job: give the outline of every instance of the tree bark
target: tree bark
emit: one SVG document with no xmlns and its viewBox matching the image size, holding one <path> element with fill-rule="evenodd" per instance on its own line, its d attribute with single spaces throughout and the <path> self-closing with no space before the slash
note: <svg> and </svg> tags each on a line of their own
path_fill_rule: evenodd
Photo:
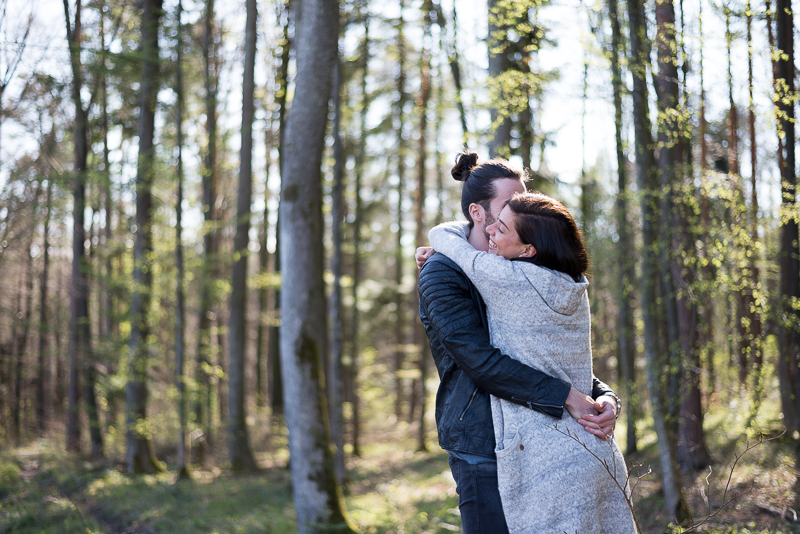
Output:
<svg viewBox="0 0 800 534">
<path fill-rule="evenodd" d="M 288 77 L 291 45 L 290 30 L 292 23 L 292 0 L 285 0 L 281 11 L 282 25 L 282 34 L 280 63 L 276 77 L 276 93 L 275 102 L 278 109 L 278 149 L 280 174 L 283 175 L 284 149 L 284 131 L 287 115 L 286 111 L 288 99 Z M 282 414 L 284 410 L 283 400 L 284 396 L 281 362 L 282 361 L 280 336 L 281 308 L 281 286 L 274 291 L 273 298 L 274 308 L 272 316 L 272 321 L 269 331 L 268 359 L 271 371 L 270 401 L 273 414 Z M 276 224 L 276 245 L 273 263 L 276 275 L 280 275 L 281 269 L 280 236 L 280 208 Z"/>
<path fill-rule="evenodd" d="M 136 181 L 136 234 L 134 247 L 133 288 L 131 303 L 131 330 L 129 346 L 130 358 L 126 391 L 126 439 L 127 443 L 126 468 L 129 473 L 151 473 L 163 469 L 154 455 L 146 411 L 148 394 L 147 377 L 150 348 L 147 341 L 150 331 L 149 316 L 152 285 L 152 188 L 155 171 L 154 164 L 154 145 L 155 113 L 158 89 L 159 59 L 158 31 L 162 12 L 162 0 L 143 0 L 141 20 L 141 55 L 143 62 L 140 96 L 139 137 L 139 154 Z"/>
<path fill-rule="evenodd" d="M 49 420 L 51 401 L 51 386 L 50 361 L 48 356 L 50 329 L 47 304 L 50 262 L 49 251 L 49 243 L 50 221 L 52 213 L 52 201 L 53 175 L 48 175 L 48 182 L 46 196 L 46 211 L 43 232 L 43 264 L 40 284 L 39 321 L 38 367 L 38 378 L 36 386 L 36 408 L 38 428 L 41 435 L 45 434 Z M 49 158 L 52 147 L 48 144 L 45 148 Z M 50 143 L 56 142 L 52 131 L 50 138 Z"/>
<path fill-rule="evenodd" d="M 359 122 L 360 130 L 354 165 L 354 185 L 356 193 L 353 229 L 353 274 L 352 295 L 353 299 L 351 329 L 351 361 L 348 375 L 349 381 L 349 398 L 352 406 L 351 435 L 354 456 L 360 456 L 360 397 L 358 375 L 360 364 L 360 346 L 359 339 L 360 327 L 359 298 L 358 293 L 361 281 L 361 228 L 364 221 L 363 201 L 360 194 L 366 155 L 366 142 L 368 131 L 366 120 L 371 101 L 366 82 L 368 73 L 370 44 L 369 25 L 369 15 L 365 11 L 364 16 L 365 27 L 361 55 L 361 66 L 362 74 L 360 82 L 361 103 L 359 109 Z"/>
<path fill-rule="evenodd" d="M 710 216 L 707 179 L 708 149 L 706 138 L 707 126 L 705 115 L 706 107 L 706 100 L 704 78 L 704 58 L 703 17 L 702 12 L 703 0 L 699 4 L 699 39 L 700 109 L 699 126 L 700 160 L 701 185 L 699 189 L 701 225 L 700 238 L 703 245 L 703 266 L 700 271 L 701 281 L 699 295 L 702 302 L 700 310 L 699 348 L 701 352 L 705 354 L 705 363 L 708 371 L 707 392 L 709 396 L 713 394 L 715 387 L 713 328 L 713 316 L 712 299 L 710 287 L 713 277 L 709 250 L 711 245 L 708 229 L 711 223 Z"/>
<path fill-rule="evenodd" d="M 79 414 L 80 390 L 80 370 L 89 340 L 84 338 L 83 325 L 88 322 L 88 290 L 85 274 L 85 229 L 84 225 L 85 193 L 88 148 L 87 117 L 81 98 L 81 94 L 83 82 L 80 52 L 82 36 L 81 17 L 81 0 L 77 1 L 74 24 L 71 19 L 67 0 L 64 0 L 64 6 L 68 45 L 70 50 L 70 62 L 73 76 L 71 93 L 75 112 L 75 123 L 73 133 L 74 156 L 73 165 L 73 248 L 70 300 L 70 327 L 67 432 L 67 450 L 77 452 L 81 449 L 81 430 Z"/>
<path fill-rule="evenodd" d="M 631 59 L 630 63 L 633 76 L 634 127 L 636 142 L 636 166 L 641 200 L 643 245 L 645 251 L 653 251 L 658 241 L 658 185 L 651 128 L 648 109 L 647 73 L 650 46 L 647 38 L 646 21 L 643 2 L 639 0 L 628 0 L 628 12 L 630 27 Z M 666 406 L 661 393 L 661 369 L 662 355 L 659 345 L 659 330 L 657 294 L 657 283 L 659 272 L 656 256 L 647 252 L 642 255 L 642 291 L 641 302 L 644 325 L 644 342 L 647 382 L 651 402 L 655 428 L 658 440 L 658 451 L 663 477 L 662 487 L 664 492 L 667 517 L 671 520 L 677 516 L 681 495 L 675 467 L 674 445 L 668 432 Z M 663 0 L 658 6 L 664 6 Z"/>
<path fill-rule="evenodd" d="M 758 237 L 758 219 L 757 170 L 757 142 L 755 124 L 755 116 L 753 73 L 752 14 L 751 2 L 748 0 L 746 7 L 747 37 L 748 49 L 748 127 L 750 142 L 751 180 L 751 201 L 749 217 L 750 227 L 750 238 L 746 248 L 746 254 L 749 258 L 750 283 L 747 287 L 745 296 L 747 316 L 749 320 L 750 350 L 750 359 L 753 365 L 754 389 L 757 399 L 761 397 L 760 384 L 760 377 L 763 361 L 763 347 L 761 317 L 760 308 L 755 297 L 755 291 L 759 286 L 760 273 L 757 263 L 759 258 Z"/>
<path fill-rule="evenodd" d="M 331 270 L 334 277 L 330 306 L 331 322 L 331 344 L 328 365 L 327 380 L 332 438 L 335 449 L 335 471 L 338 484 L 342 484 L 345 478 L 342 397 L 342 361 L 344 341 L 344 333 L 341 278 L 343 273 L 342 251 L 343 237 L 342 233 L 344 176 L 344 159 L 342 134 L 340 129 L 342 76 L 341 48 L 337 45 L 337 57 L 334 65 L 332 99 L 334 109 L 332 127 L 334 165 L 333 170 L 333 185 L 331 195 L 331 230 L 333 246 L 333 255 L 331 261 Z"/>
<path fill-rule="evenodd" d="M 175 90 L 177 99 L 176 108 L 177 182 L 176 217 L 176 243 L 175 247 L 177 276 L 176 293 L 176 302 L 175 379 L 178 392 L 177 407 L 179 423 L 179 427 L 176 451 L 177 461 L 177 469 L 179 478 L 190 478 L 187 456 L 191 453 L 187 448 L 187 432 L 186 391 L 184 375 L 185 347 L 185 303 L 184 280 L 185 276 L 182 237 L 182 217 L 183 185 L 184 174 L 182 153 L 183 147 L 183 122 L 184 100 L 182 69 L 183 44 L 182 5 L 182 0 L 178 0 L 176 17 L 177 30 L 176 43 L 176 68 Z"/>
<path fill-rule="evenodd" d="M 213 287 L 216 270 L 216 218 L 215 213 L 216 191 L 216 156 L 217 144 L 216 79 L 212 69 L 215 64 L 214 57 L 216 50 L 214 43 L 214 0 L 207 0 L 204 19 L 205 30 L 203 47 L 207 145 L 205 151 L 202 172 L 202 196 L 204 221 L 203 238 L 203 265 L 201 271 L 200 301 L 196 358 L 196 377 L 197 389 L 195 393 L 194 406 L 196 424 L 203 429 L 203 437 L 196 443 L 194 459 L 199 464 L 203 464 L 210 447 L 212 439 L 211 404 L 212 393 L 211 372 L 211 360 L 213 352 L 211 335 L 212 309 L 215 294 Z"/>
<path fill-rule="evenodd" d="M 676 192 L 674 222 L 675 237 L 673 267 L 673 275 L 676 282 L 678 322 L 680 336 L 682 363 L 681 368 L 681 386 L 678 428 L 678 459 L 684 471 L 696 472 L 708 466 L 710 458 L 705 445 L 703 424 L 704 412 L 702 408 L 700 346 L 699 306 L 694 291 L 697 286 L 699 253 L 695 244 L 697 240 L 695 200 L 697 196 L 691 160 L 691 126 L 679 123 L 676 140 L 676 155 L 679 159 L 676 166 L 674 191 Z M 679 97 L 680 105 L 683 110 L 688 107 L 687 80 L 688 67 L 685 49 L 685 29 L 683 0 L 681 0 L 680 37 L 679 43 L 682 80 Z"/>
<path fill-rule="evenodd" d="M 326 311 L 323 272 L 324 267 L 321 164 L 338 30 L 338 3 L 328 0 L 304 0 L 294 6 L 296 26 L 296 88 L 284 138 L 285 157 L 283 163 L 280 213 L 282 290 L 281 297 L 282 323 L 281 352 L 286 418 L 289 434 L 293 494 L 299 532 L 353 532 L 347 523 L 341 489 L 336 481 L 329 423 L 323 363 L 326 346 Z"/>
<path fill-rule="evenodd" d="M 620 263 L 618 302 L 618 357 L 619 381 L 622 386 L 628 407 L 626 411 L 626 454 L 637 451 L 636 430 L 637 401 L 635 397 L 635 329 L 633 313 L 633 286 L 635 279 L 635 266 L 630 253 L 633 248 L 633 238 L 628 217 L 629 211 L 628 206 L 629 198 L 627 165 L 628 161 L 625 155 L 622 134 L 623 119 L 622 98 L 623 89 L 621 68 L 619 59 L 620 51 L 624 52 L 619 21 L 617 0 L 608 0 L 608 7 L 612 29 L 611 60 L 613 95 L 615 114 L 615 141 L 618 172 L 617 222 L 619 236 L 618 247 Z"/>
<path fill-rule="evenodd" d="M 258 469 L 248 441 L 245 399 L 245 364 L 247 307 L 247 267 L 252 198 L 252 126 L 254 114 L 254 88 L 257 10 L 256 0 L 246 0 L 246 22 L 245 57 L 243 82 L 240 170 L 237 204 L 236 230 L 234 241 L 234 262 L 232 270 L 232 288 L 230 306 L 228 405 L 228 457 L 233 472 L 250 472 Z"/>
<path fill-rule="evenodd" d="M 436 13 L 436 22 L 440 29 L 440 35 L 445 37 L 441 40 L 446 40 L 446 46 L 439 46 L 446 51 L 449 65 L 453 79 L 456 97 L 456 105 L 459 112 L 459 116 L 462 130 L 462 142 L 467 145 L 469 133 L 465 109 L 462 96 L 463 90 L 457 40 L 458 29 L 456 5 L 453 5 L 452 39 L 448 39 L 447 20 L 439 2 L 433 2 L 433 8 Z"/>
<path fill-rule="evenodd" d="M 267 238 L 269 230 L 269 204 L 270 191 L 268 186 L 271 164 L 271 151 L 273 147 L 273 126 L 272 115 L 273 109 L 265 102 L 266 125 L 265 130 L 265 153 L 264 206 L 261 226 L 259 230 L 259 271 L 261 278 L 258 293 L 258 313 L 255 368 L 256 390 L 256 406 L 262 409 L 265 405 L 265 393 L 266 385 L 264 379 L 265 336 L 269 323 L 266 318 L 267 308 L 269 303 L 270 289 L 266 282 L 269 272 L 269 253 L 267 247 Z"/>
<path fill-rule="evenodd" d="M 511 68 L 511 63 L 506 49 L 505 38 L 506 28 L 504 8 L 502 0 L 488 0 L 488 34 L 487 43 L 489 52 L 488 71 L 490 78 L 498 78 Z M 491 125 L 493 136 L 489 143 L 489 158 L 510 157 L 510 149 L 512 122 L 510 117 L 497 108 L 497 103 L 490 109 Z"/>
<path fill-rule="evenodd" d="M 733 77 L 731 55 L 733 35 L 730 28 L 731 7 L 729 1 L 723 8 L 725 13 L 728 88 L 729 96 L 728 129 L 728 149 L 731 186 L 734 193 L 733 209 L 737 215 L 746 209 L 744 198 L 743 184 L 739 164 L 738 113 L 733 94 Z M 748 371 L 750 364 L 748 360 L 751 353 L 753 340 L 750 334 L 750 303 L 747 297 L 747 288 L 752 281 L 748 280 L 745 271 L 741 271 L 734 264 L 733 269 L 735 293 L 734 297 L 736 306 L 735 328 L 738 353 L 739 375 L 739 380 L 742 386 L 747 386 Z M 744 243 L 742 247 L 746 250 L 750 244 Z"/>
<path fill-rule="evenodd" d="M 27 248 L 27 259 L 25 269 L 25 278 L 24 287 L 19 290 L 25 294 L 23 306 L 21 297 L 18 300 L 17 318 L 22 324 L 15 329 L 13 353 L 14 371 L 14 386 L 13 403 L 11 407 L 15 441 L 17 447 L 21 446 L 22 440 L 21 430 L 22 406 L 22 388 L 24 361 L 28 344 L 32 313 L 33 289 L 33 256 L 32 251 L 34 230 L 31 228 Z M 38 203 L 41 185 L 38 185 L 34 200 L 35 207 Z"/>
<path fill-rule="evenodd" d="M 798 353 L 800 349 L 800 335 L 798 331 L 798 311 L 794 308 L 792 300 L 800 298 L 800 260 L 798 260 L 798 223 L 794 217 L 782 218 L 779 260 L 781 277 L 781 313 L 783 317 L 779 339 L 779 374 L 782 367 L 788 367 L 791 373 L 792 383 L 783 378 L 781 384 L 782 396 L 787 394 L 794 400 L 794 413 L 789 414 L 795 419 L 787 422 L 787 426 L 794 429 L 800 428 L 800 374 L 798 370 Z M 794 213 L 796 202 L 795 147 L 794 107 L 791 98 L 795 91 L 794 44 L 792 4 L 791 0 L 777 0 L 776 7 L 777 37 L 776 44 L 782 55 L 777 60 L 778 77 L 776 84 L 781 131 L 784 137 L 784 163 L 781 192 L 782 196 L 781 210 L 785 213 Z"/>
<path fill-rule="evenodd" d="M 421 65 L 421 81 L 420 94 L 417 101 L 420 115 L 419 120 L 419 134 L 417 154 L 417 187 L 415 193 L 415 212 L 416 232 L 415 239 L 416 247 L 420 247 L 426 244 L 424 213 L 426 194 L 427 125 L 427 115 L 431 92 L 431 79 L 430 75 L 431 59 L 430 49 L 431 45 L 431 16 L 433 8 L 431 0 L 425 0 L 422 5 L 423 15 L 423 35 Z M 414 344 L 419 354 L 420 388 L 420 409 L 417 444 L 417 451 L 424 452 L 428 451 L 425 439 L 426 398 L 427 398 L 426 386 L 428 362 L 429 355 L 427 351 L 428 343 L 419 315 L 415 313 L 414 328 Z M 414 288 L 414 309 L 419 309 L 419 300 L 418 285 L 419 273 L 417 270 Z"/>
<path fill-rule="evenodd" d="M 395 416 L 399 419 L 402 414 L 403 386 L 402 372 L 405 360 L 407 303 L 403 292 L 401 288 L 402 284 L 404 255 L 402 247 L 402 238 L 404 230 L 404 217 L 403 204 L 404 196 L 406 141 L 404 133 L 405 115 L 404 108 L 408 97 L 405 88 L 406 81 L 405 62 L 406 51 L 404 11 L 405 4 L 404 0 L 400 0 L 400 13 L 398 21 L 397 47 L 398 53 L 398 69 L 397 86 L 398 96 L 396 113 L 398 125 L 397 130 L 397 181 L 396 222 L 397 228 L 394 255 L 394 282 L 395 318 L 394 331 L 395 337 L 394 360 L 395 388 Z M 410 406 L 411 417 L 413 418 L 413 406 Z"/>
</svg>

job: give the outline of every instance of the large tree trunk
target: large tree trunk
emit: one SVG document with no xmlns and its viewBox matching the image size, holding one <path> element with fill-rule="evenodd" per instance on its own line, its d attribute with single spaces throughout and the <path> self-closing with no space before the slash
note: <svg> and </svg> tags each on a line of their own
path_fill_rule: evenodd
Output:
<svg viewBox="0 0 800 534">
<path fill-rule="evenodd" d="M 332 68 L 335 61 L 338 20 L 338 3 L 328 0 L 304 0 L 294 7 L 296 26 L 296 88 L 284 138 L 284 151 L 280 208 L 281 218 L 282 325 L 281 351 L 286 417 L 289 434 L 293 493 L 299 533 L 339 531 L 351 532 L 346 520 L 341 489 L 336 481 L 329 423 L 323 363 L 326 346 L 326 311 L 323 272 L 324 267 L 321 164 L 331 87 Z"/>
<path fill-rule="evenodd" d="M 88 290 L 85 275 L 85 229 L 84 224 L 85 190 L 88 148 L 87 117 L 81 100 L 82 82 L 82 67 L 80 53 L 82 36 L 81 17 L 81 0 L 77 1 L 74 24 L 70 18 L 68 2 L 64 0 L 64 6 L 67 35 L 73 79 L 71 95 L 75 109 L 75 121 L 73 133 L 74 156 L 73 167 L 73 248 L 70 300 L 70 326 L 67 430 L 67 450 L 79 451 L 81 447 L 81 431 L 79 413 L 80 391 L 80 370 L 89 340 L 83 337 L 83 323 L 88 322 Z"/>
<path fill-rule="evenodd" d="M 790 414 L 794 419 L 783 418 L 791 429 L 800 429 L 800 386 L 797 382 L 800 378 L 798 370 L 798 353 L 800 349 L 800 334 L 797 327 L 798 313 L 793 304 L 794 299 L 800 298 L 800 260 L 798 260 L 798 224 L 795 218 L 782 218 L 779 259 L 781 278 L 781 314 L 784 318 L 779 339 L 779 353 L 780 363 L 778 367 L 779 377 L 781 368 L 788 368 L 790 372 L 791 382 L 783 378 L 781 383 L 782 397 L 787 395 L 794 400 L 794 413 Z M 776 95 L 780 113 L 780 127 L 785 137 L 784 148 L 785 152 L 781 191 L 782 195 L 782 204 L 781 208 L 784 213 L 794 213 L 796 202 L 795 149 L 794 105 L 789 95 L 793 95 L 795 90 L 795 68 L 793 56 L 793 43 L 794 39 L 792 5 L 791 0 L 777 0 L 776 10 L 777 32 L 777 47 L 781 53 L 778 59 L 778 79 L 775 86 L 784 88 Z"/>
<path fill-rule="evenodd" d="M 154 148 L 155 113 L 158 89 L 159 59 L 158 33 L 162 11 L 162 0 L 143 0 L 141 20 L 141 55 L 143 62 L 140 96 L 139 137 L 139 152 L 136 182 L 136 234 L 134 253 L 133 289 L 131 303 L 131 329 L 129 349 L 130 359 L 126 392 L 126 439 L 127 443 L 126 468 L 129 473 L 151 473 L 162 469 L 153 452 L 146 412 L 148 392 L 147 381 L 150 348 L 147 341 L 150 331 L 149 319 L 152 285 L 152 187 L 155 173 Z"/>
<path fill-rule="evenodd" d="M 615 140 L 618 174 L 617 217 L 619 238 L 618 245 L 620 264 L 618 302 L 618 355 L 619 382 L 622 386 L 627 405 L 626 416 L 626 453 L 630 454 L 637 450 L 636 435 L 636 419 L 638 404 L 635 398 L 635 329 L 633 313 L 633 286 L 635 279 L 635 267 L 631 253 L 633 249 L 633 238 L 628 217 L 628 206 L 629 198 L 627 165 L 622 136 L 623 119 L 622 98 L 623 89 L 622 75 L 619 57 L 621 50 L 624 55 L 622 36 L 619 21 L 617 0 L 608 0 L 608 7 L 612 30 L 611 57 L 613 96 L 615 112 Z"/>
<path fill-rule="evenodd" d="M 211 333 L 212 309 L 215 293 L 213 289 L 217 258 L 215 245 L 216 221 L 215 213 L 216 191 L 216 156 L 217 144 L 216 77 L 212 70 L 215 64 L 214 57 L 216 49 L 214 42 L 214 0 L 207 0 L 204 19 L 205 29 L 203 48 L 207 143 L 202 170 L 202 196 L 204 223 L 203 236 L 203 264 L 201 270 L 199 319 L 198 324 L 195 378 L 197 385 L 194 402 L 194 408 L 196 424 L 203 429 L 203 435 L 196 445 L 194 459 L 199 464 L 203 464 L 210 448 L 212 439 L 211 402 L 212 394 L 211 371 L 212 344 Z"/>
<path fill-rule="evenodd" d="M 698 269 L 698 251 L 695 244 L 697 240 L 695 203 L 696 193 L 691 158 L 691 130 L 686 126 L 678 126 L 676 142 L 676 155 L 679 159 L 676 169 L 674 190 L 677 194 L 675 201 L 674 227 L 675 233 L 675 257 L 673 261 L 673 274 L 679 288 L 677 304 L 681 349 L 683 360 L 681 375 L 681 390 L 678 427 L 678 460 L 685 471 L 695 472 L 706 467 L 710 461 L 704 439 L 700 365 L 700 355 L 698 314 L 698 303 L 693 291 L 697 287 Z M 680 98 L 680 105 L 683 110 L 688 107 L 687 80 L 688 67 L 685 49 L 685 28 L 683 2 L 681 0 L 680 37 L 679 44 L 682 78 Z"/>
<path fill-rule="evenodd" d="M 246 12 L 245 62 L 244 66 L 240 166 L 236 226 L 234 242 L 234 262 L 232 270 L 232 286 L 230 310 L 229 355 L 229 373 L 228 390 L 229 396 L 228 437 L 228 459 L 234 472 L 254 471 L 258 468 L 248 442 L 245 399 L 245 373 L 246 327 L 247 317 L 246 308 L 248 247 L 252 199 L 252 127 L 254 112 L 254 82 L 257 10 L 256 0 L 246 0 Z"/>
<path fill-rule="evenodd" d="M 636 142 L 636 166 L 640 193 L 642 197 L 641 204 L 644 251 L 653 250 L 658 241 L 658 191 L 657 176 L 649 115 L 646 77 L 649 64 L 649 44 L 647 37 L 644 3 L 640 0 L 628 0 L 628 12 L 630 27 L 631 61 L 633 80 L 634 126 Z M 662 469 L 662 486 L 665 498 L 665 506 L 669 520 L 676 518 L 681 497 L 679 480 L 677 478 L 674 446 L 667 428 L 666 407 L 661 391 L 662 354 L 659 345 L 659 332 L 657 290 L 659 275 L 658 260 L 653 253 L 642 254 L 642 291 L 641 302 L 644 325 L 644 345 L 648 387 L 657 437 L 659 458 Z"/>
<path fill-rule="evenodd" d="M 176 111 L 177 176 L 176 223 L 176 242 L 175 246 L 177 278 L 176 291 L 176 315 L 175 326 L 176 330 L 175 351 L 175 381 L 178 392 L 177 407 L 179 423 L 176 452 L 177 460 L 177 469 L 179 478 L 188 478 L 190 475 L 188 467 L 187 435 L 186 392 L 184 374 L 185 350 L 185 317 L 184 266 L 182 236 L 182 217 L 183 185 L 184 174 L 182 153 L 183 145 L 183 121 L 184 99 L 182 71 L 182 55 L 183 47 L 182 34 L 183 28 L 181 19 L 182 15 L 182 1 L 179 0 L 176 15 L 177 32 L 176 41 L 176 68 L 175 90 L 177 98 Z"/>
</svg>

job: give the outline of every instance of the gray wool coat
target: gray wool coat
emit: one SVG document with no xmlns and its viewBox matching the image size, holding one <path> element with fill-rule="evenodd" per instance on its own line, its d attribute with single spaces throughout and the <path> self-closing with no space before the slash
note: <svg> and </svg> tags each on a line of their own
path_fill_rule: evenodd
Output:
<svg viewBox="0 0 800 534">
<path fill-rule="evenodd" d="M 626 500 L 630 493 L 625 462 L 614 437 L 606 442 L 590 434 L 565 411 L 561 420 L 492 396 L 492 410 L 497 446 L 498 482 L 505 515 L 511 534 L 569 533 L 627 534 L 636 532 L 632 514 Z M 514 261 L 476 250 L 466 241 L 469 229 L 466 223 L 445 223 L 430 230 L 429 237 L 431 246 L 454 261 L 473 282 L 486 302 L 492 345 L 528 365 L 570 383 L 583 394 L 592 395 L 592 362 L 588 282 L 584 277 L 577 283 L 567 275 L 525 262 Z"/>
</svg>

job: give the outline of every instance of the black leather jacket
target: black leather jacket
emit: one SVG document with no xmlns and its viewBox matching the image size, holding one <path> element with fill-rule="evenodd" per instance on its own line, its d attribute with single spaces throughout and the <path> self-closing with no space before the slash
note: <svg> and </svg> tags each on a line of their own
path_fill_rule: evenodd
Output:
<svg viewBox="0 0 800 534">
<path fill-rule="evenodd" d="M 440 445 L 443 449 L 494 458 L 495 442 L 489 394 L 530 408 L 560 419 L 571 385 L 523 364 L 499 351 L 490 344 L 485 304 L 478 291 L 459 267 L 447 257 L 437 252 L 425 263 L 419 276 L 420 315 L 429 339 L 432 354 L 440 379 L 435 412 Z M 594 377 L 592 397 L 596 398 L 613 391 L 605 384 Z"/>
</svg>

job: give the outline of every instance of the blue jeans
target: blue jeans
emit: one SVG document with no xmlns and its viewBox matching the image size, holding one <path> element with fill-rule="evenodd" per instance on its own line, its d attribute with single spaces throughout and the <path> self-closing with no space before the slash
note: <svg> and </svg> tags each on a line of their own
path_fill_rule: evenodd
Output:
<svg viewBox="0 0 800 534">
<path fill-rule="evenodd" d="M 470 464 L 450 454 L 448 461 L 457 486 L 456 490 L 459 496 L 459 508 L 461 515 L 463 534 L 508 534 L 508 529 L 503 511 L 498 487 L 497 470 L 497 463 L 492 461 L 474 464 Z"/>
</svg>

